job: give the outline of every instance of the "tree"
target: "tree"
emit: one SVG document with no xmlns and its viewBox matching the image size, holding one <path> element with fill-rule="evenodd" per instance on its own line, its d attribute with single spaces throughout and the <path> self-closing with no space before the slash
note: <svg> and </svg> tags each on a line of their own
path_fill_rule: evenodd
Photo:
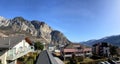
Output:
<svg viewBox="0 0 120 64">
<path fill-rule="evenodd" d="M 115 46 L 112 46 L 111 44 L 110 49 L 110 53 L 113 57 L 113 55 L 117 55 L 117 48 L 119 47 Z"/>
<path fill-rule="evenodd" d="M 77 64 L 77 60 L 75 54 L 73 52 L 72 57 L 71 59 L 70 57 L 70 64 Z"/>
<path fill-rule="evenodd" d="M 34 46 L 35 48 L 35 50 L 43 50 L 44 49 L 44 45 L 40 42 L 35 42 Z"/>
<path fill-rule="evenodd" d="M 2 64 L 1 61 L 0 59 L 0 64 Z"/>
</svg>

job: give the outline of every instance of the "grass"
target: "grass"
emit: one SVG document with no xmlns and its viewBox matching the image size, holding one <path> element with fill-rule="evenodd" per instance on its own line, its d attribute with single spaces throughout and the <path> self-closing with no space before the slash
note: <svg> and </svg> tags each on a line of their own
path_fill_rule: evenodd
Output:
<svg viewBox="0 0 120 64">
<path fill-rule="evenodd" d="M 28 60 L 27 60 L 26 64 L 34 64 L 34 59 L 30 59 Z"/>
<path fill-rule="evenodd" d="M 65 64 L 66 64 L 70 61 L 64 61 Z"/>
<path fill-rule="evenodd" d="M 106 58 L 94 60 L 89 58 L 86 58 L 86 60 L 85 58 L 83 62 L 80 62 L 80 64 L 97 64 L 102 61 L 106 61 L 107 59 Z"/>
<path fill-rule="evenodd" d="M 38 55 L 37 51 L 36 53 L 29 53 L 29 54 L 22 57 L 17 60 L 21 61 L 22 64 L 25 64 L 23 63 L 28 64 L 34 64 L 34 62 L 36 59 Z"/>
<path fill-rule="evenodd" d="M 83 62 L 89 62 L 93 61 L 93 59 L 87 58 L 85 58 Z"/>
<path fill-rule="evenodd" d="M 94 60 L 89 58 L 84 58 L 84 60 L 80 62 L 77 62 L 77 64 L 98 64 L 98 62 L 102 61 L 106 61 L 107 59 L 106 58 Z M 65 64 L 69 64 L 69 61 L 64 61 Z"/>
</svg>

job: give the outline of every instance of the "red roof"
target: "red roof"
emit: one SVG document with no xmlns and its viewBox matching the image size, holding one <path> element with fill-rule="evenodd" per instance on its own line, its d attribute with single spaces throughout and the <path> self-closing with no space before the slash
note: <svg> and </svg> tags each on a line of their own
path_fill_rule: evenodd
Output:
<svg viewBox="0 0 120 64">
<path fill-rule="evenodd" d="M 64 52 L 76 52 L 78 50 L 74 49 L 64 49 Z"/>
<path fill-rule="evenodd" d="M 32 45 L 32 41 L 27 37 L 26 36 L 25 40 L 28 44 Z"/>
<path fill-rule="evenodd" d="M 82 49 L 81 50 L 79 49 L 64 49 L 63 53 L 64 52 L 81 52 L 92 51 L 92 49 L 90 48 L 86 48 Z"/>
<path fill-rule="evenodd" d="M 84 52 L 87 51 L 92 51 L 92 48 L 84 48 L 83 50 Z"/>
<path fill-rule="evenodd" d="M 64 49 L 64 52 L 83 52 L 82 48 L 81 50 L 77 49 L 76 49 Z"/>
</svg>

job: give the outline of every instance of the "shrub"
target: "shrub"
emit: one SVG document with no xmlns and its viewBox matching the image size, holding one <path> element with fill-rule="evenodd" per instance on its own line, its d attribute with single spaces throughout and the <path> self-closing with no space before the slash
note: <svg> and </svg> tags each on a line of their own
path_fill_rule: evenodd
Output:
<svg viewBox="0 0 120 64">
<path fill-rule="evenodd" d="M 77 64 L 77 60 L 74 58 L 73 60 L 71 57 L 70 62 L 69 64 Z"/>
<path fill-rule="evenodd" d="M 26 64 L 34 64 L 34 60 L 32 59 L 28 59 L 28 61 L 26 61 Z"/>
<path fill-rule="evenodd" d="M 120 59 L 118 57 L 114 57 L 112 60 L 117 61 Z"/>
<path fill-rule="evenodd" d="M 35 42 L 34 46 L 36 50 L 43 50 L 44 49 L 44 45 L 40 42 Z"/>
<path fill-rule="evenodd" d="M 90 58 L 96 60 L 97 59 L 101 59 L 101 57 L 96 55 L 94 55 Z"/>
<path fill-rule="evenodd" d="M 78 56 L 80 57 L 76 57 L 77 61 L 80 62 L 84 60 L 84 57 L 82 56 Z"/>
<path fill-rule="evenodd" d="M 77 64 L 77 60 L 75 54 L 72 54 L 72 58 L 70 58 L 70 60 L 69 64 Z"/>
<path fill-rule="evenodd" d="M 22 58 L 18 58 L 19 61 L 24 61 L 26 59 Z"/>
</svg>

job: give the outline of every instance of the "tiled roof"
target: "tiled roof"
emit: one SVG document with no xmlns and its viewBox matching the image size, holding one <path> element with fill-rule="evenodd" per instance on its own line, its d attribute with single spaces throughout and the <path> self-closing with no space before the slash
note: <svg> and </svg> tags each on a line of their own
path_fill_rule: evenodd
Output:
<svg viewBox="0 0 120 64">
<path fill-rule="evenodd" d="M 83 50 L 84 52 L 87 51 L 92 51 L 92 48 L 84 48 Z"/>
<path fill-rule="evenodd" d="M 73 49 L 74 48 L 72 44 L 69 44 L 64 47 L 66 49 Z"/>
<path fill-rule="evenodd" d="M 64 49 L 64 52 L 76 52 L 78 50 L 76 49 Z"/>
<path fill-rule="evenodd" d="M 0 48 L 11 48 L 17 44 L 25 38 L 22 36 L 17 36 L 11 37 L 13 36 L 9 37 L 0 38 Z"/>
<path fill-rule="evenodd" d="M 74 49 L 76 47 L 81 47 L 79 43 L 71 43 L 67 45 L 63 48 L 68 49 Z"/>
<path fill-rule="evenodd" d="M 68 45 L 64 47 L 63 52 L 83 52 L 88 51 L 92 51 L 92 48 L 84 46 L 85 45 L 80 45 L 79 43 L 75 44 L 77 43 L 70 43 L 72 44 L 68 44 Z"/>
</svg>

